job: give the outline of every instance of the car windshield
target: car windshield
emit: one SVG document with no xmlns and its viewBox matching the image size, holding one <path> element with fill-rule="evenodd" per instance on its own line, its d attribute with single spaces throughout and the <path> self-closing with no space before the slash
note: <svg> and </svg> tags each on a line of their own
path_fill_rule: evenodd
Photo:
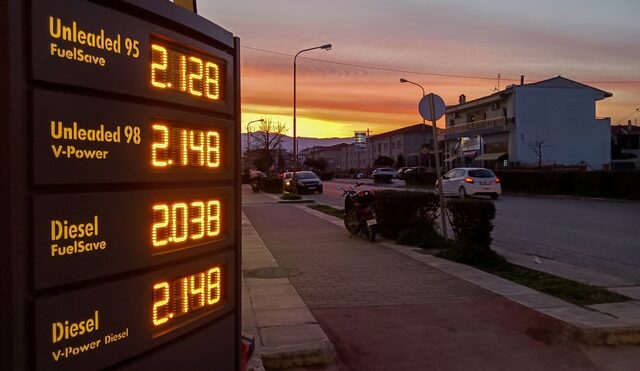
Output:
<svg viewBox="0 0 640 371">
<path fill-rule="evenodd" d="M 495 177 L 494 173 L 491 171 L 487 169 L 479 169 L 475 170 L 469 170 L 467 174 L 471 177 L 478 178 L 491 178 Z"/>
<path fill-rule="evenodd" d="M 299 179 L 316 179 L 318 178 L 315 173 L 311 172 L 305 171 L 303 172 L 299 172 L 295 173 L 296 178 Z"/>
</svg>

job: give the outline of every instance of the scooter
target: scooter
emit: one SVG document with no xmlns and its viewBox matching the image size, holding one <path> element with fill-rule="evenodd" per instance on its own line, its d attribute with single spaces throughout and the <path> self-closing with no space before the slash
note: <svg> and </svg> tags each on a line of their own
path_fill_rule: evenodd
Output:
<svg viewBox="0 0 640 371">
<path fill-rule="evenodd" d="M 362 232 L 365 237 L 371 242 L 375 242 L 377 227 L 377 222 L 375 210 L 375 194 L 373 190 L 365 190 L 357 191 L 354 189 L 364 184 L 358 183 L 345 189 L 337 185 L 337 189 L 343 191 L 343 197 L 345 197 L 345 210 L 344 223 L 346 228 L 351 234 L 356 235 Z"/>
</svg>

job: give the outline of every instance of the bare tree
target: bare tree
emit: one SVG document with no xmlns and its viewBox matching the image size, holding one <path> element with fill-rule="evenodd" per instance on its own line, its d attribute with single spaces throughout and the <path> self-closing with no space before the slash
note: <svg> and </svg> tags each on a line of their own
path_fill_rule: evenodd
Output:
<svg viewBox="0 0 640 371">
<path fill-rule="evenodd" d="M 542 168 L 542 162 L 544 150 L 546 148 L 550 146 L 546 143 L 546 139 L 536 136 L 534 140 L 529 142 L 528 145 L 532 150 L 534 152 L 538 159 L 538 168 Z"/>
<path fill-rule="evenodd" d="M 284 135 L 287 131 L 286 125 L 282 122 L 269 116 L 263 117 L 264 121 L 260 123 L 260 125 L 256 131 L 250 134 L 251 136 L 252 143 L 255 143 L 256 147 L 269 153 L 273 150 L 278 148 L 282 143 L 284 139 Z"/>
</svg>

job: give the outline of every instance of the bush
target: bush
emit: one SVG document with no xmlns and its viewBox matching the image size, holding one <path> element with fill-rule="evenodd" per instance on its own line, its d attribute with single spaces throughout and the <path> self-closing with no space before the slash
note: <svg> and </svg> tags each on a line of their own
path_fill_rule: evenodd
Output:
<svg viewBox="0 0 640 371">
<path fill-rule="evenodd" d="M 439 205 L 439 200 L 437 196 L 431 193 L 425 192 L 397 191 L 389 190 L 375 190 L 376 200 L 376 209 L 379 231 L 381 235 L 394 240 L 399 237 L 402 232 L 407 229 L 412 229 L 419 230 L 427 228 L 431 228 L 435 231 L 435 220 Z"/>
<path fill-rule="evenodd" d="M 277 194 L 278 193 L 282 193 L 283 183 L 282 179 L 275 177 L 269 177 L 262 179 L 262 189 L 264 192 Z"/>
<path fill-rule="evenodd" d="M 636 187 L 640 182 L 640 171 L 549 171 L 520 170 L 516 171 L 501 171 L 496 174 L 500 178 L 503 191 L 520 193 L 570 195 L 575 196 L 609 198 L 631 199 L 640 200 L 640 187 Z"/>
<path fill-rule="evenodd" d="M 373 176 L 374 182 L 375 183 L 391 183 L 392 179 L 392 175 L 377 174 Z"/>
<path fill-rule="evenodd" d="M 321 180 L 326 181 L 332 180 L 334 176 L 334 172 L 330 171 L 318 171 L 320 172 L 316 172 L 316 173 Z"/>
<path fill-rule="evenodd" d="M 439 249 L 448 247 L 448 244 L 436 228 L 435 223 L 416 223 L 410 227 L 403 229 L 396 240 L 396 243 L 402 245 L 409 245 L 432 249 Z"/>
<path fill-rule="evenodd" d="M 301 200 L 302 198 L 300 195 L 292 193 L 283 193 L 279 198 L 283 200 Z"/>
<path fill-rule="evenodd" d="M 473 249 L 490 249 L 492 240 L 491 233 L 493 229 L 493 225 L 492 221 L 495 217 L 496 210 L 495 206 L 492 202 L 483 200 L 451 200 L 447 202 L 447 207 L 450 217 L 451 227 L 458 242 Z"/>
<path fill-rule="evenodd" d="M 416 185 L 421 186 L 434 187 L 437 178 L 435 172 L 420 172 L 413 171 L 403 174 L 406 185 Z"/>
</svg>

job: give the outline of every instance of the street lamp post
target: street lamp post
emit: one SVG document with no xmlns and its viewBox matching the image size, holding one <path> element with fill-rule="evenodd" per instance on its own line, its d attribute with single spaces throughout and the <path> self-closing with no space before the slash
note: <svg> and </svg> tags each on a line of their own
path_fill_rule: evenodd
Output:
<svg viewBox="0 0 640 371">
<path fill-rule="evenodd" d="M 408 83 L 412 84 L 421 88 L 423 95 L 423 99 L 425 95 L 425 91 L 424 89 L 421 85 L 405 79 L 401 77 L 400 82 L 401 83 Z M 424 117 L 423 119 L 423 145 L 425 144 L 426 140 L 426 134 L 425 129 L 426 123 Z M 419 173 L 421 162 L 421 154 L 422 146 L 418 151 L 418 171 Z"/>
<path fill-rule="evenodd" d="M 301 53 L 317 49 L 331 50 L 332 46 L 331 44 L 327 44 L 315 47 L 301 50 L 295 55 L 294 60 L 294 68 L 293 91 L 294 98 L 293 105 L 293 148 L 295 160 L 295 165 L 294 172 L 298 167 L 298 155 L 297 134 L 296 111 L 297 106 L 296 85 L 297 63 L 297 58 Z"/>
<path fill-rule="evenodd" d="M 259 120 L 254 120 L 247 123 L 247 153 L 249 152 L 250 148 L 250 137 L 251 133 L 250 130 L 250 126 L 252 123 L 259 122 L 264 122 L 264 119 L 257 119 Z"/>
</svg>

